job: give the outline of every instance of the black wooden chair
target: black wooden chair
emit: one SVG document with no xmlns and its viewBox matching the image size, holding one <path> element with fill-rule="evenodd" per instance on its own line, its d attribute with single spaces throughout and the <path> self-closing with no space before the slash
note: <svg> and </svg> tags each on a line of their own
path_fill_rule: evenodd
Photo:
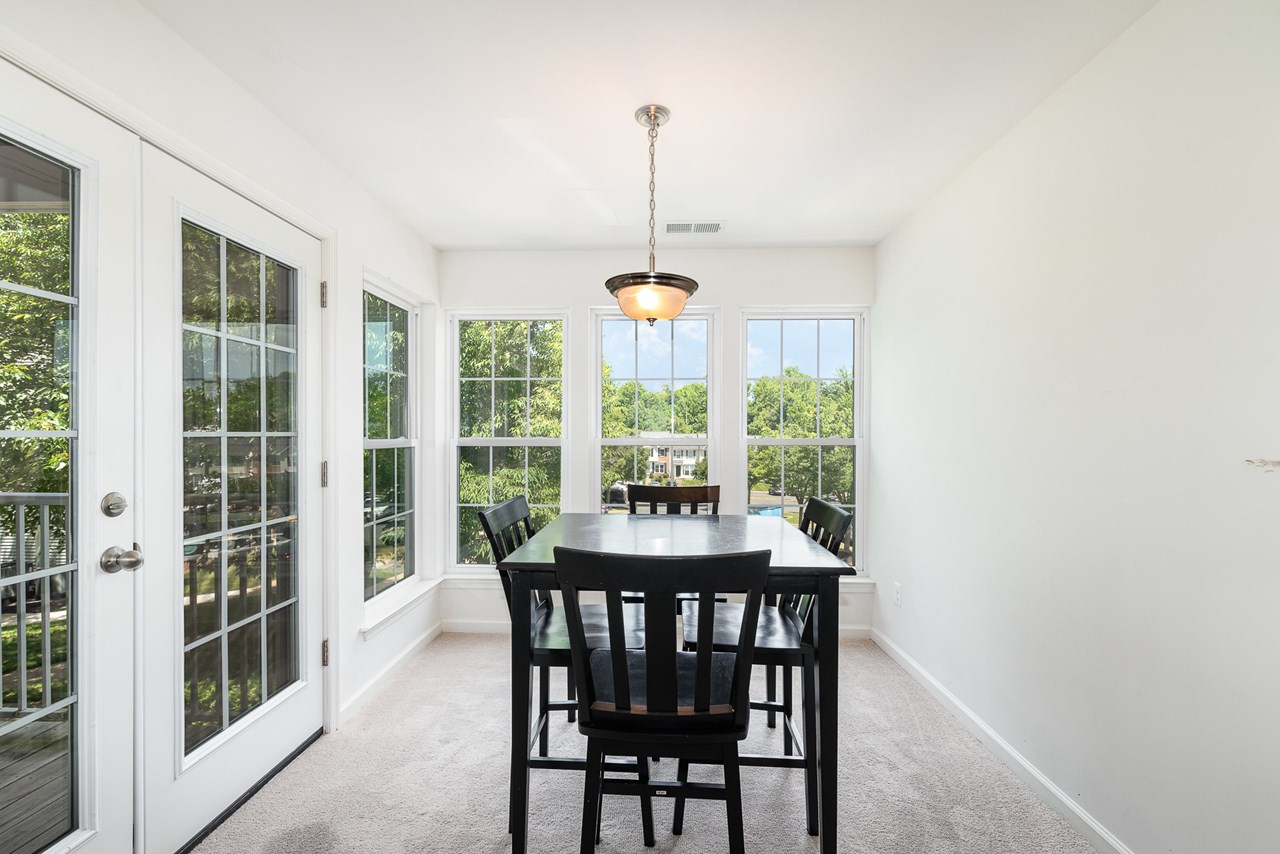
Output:
<svg viewBox="0 0 1280 854">
<path fill-rule="evenodd" d="M 567 711 L 570 723 L 576 719 L 575 685 L 572 678 L 567 678 L 567 700 L 554 702 L 550 697 L 550 670 L 557 667 L 568 669 L 572 663 L 564 610 L 556 608 L 549 590 L 537 590 L 528 605 L 531 611 L 533 663 L 538 670 L 539 690 L 539 711 L 530 737 L 537 736 L 539 756 L 547 756 L 549 747 L 548 719 L 552 711 Z M 490 545 L 495 565 L 535 534 L 527 499 L 523 496 L 518 496 L 479 513 L 479 519 Z M 606 619 L 603 606 L 584 606 L 584 618 L 600 632 Z M 642 615 L 639 609 L 631 607 L 636 627 L 627 641 L 634 648 L 644 644 Z M 506 573 L 499 572 L 510 615 L 513 607 L 510 577 Z"/>
<path fill-rule="evenodd" d="M 681 515 L 686 506 L 690 515 L 698 515 L 701 506 L 705 505 L 709 515 L 717 515 L 719 511 L 720 485 L 684 486 L 662 486 L 631 484 L 626 487 L 630 514 L 669 515 Z M 623 601 L 627 603 L 641 603 L 644 597 L 637 591 L 624 591 Z M 680 596 L 677 601 L 677 614 L 682 601 L 694 601 L 692 596 Z M 728 600 L 722 597 L 716 601 L 724 602 Z"/>
<path fill-rule="evenodd" d="M 768 576 L 769 550 L 709 557 L 653 557 L 605 554 L 558 547 L 554 550 L 559 583 L 563 592 L 578 694 L 579 730 L 588 738 L 588 765 L 584 789 L 581 852 L 591 854 L 599 840 L 602 794 L 640 795 L 644 844 L 653 847 L 652 797 L 658 796 L 726 800 L 731 854 L 745 854 L 737 744 L 747 737 L 750 717 L 749 688 L 757 617 Z M 649 756 L 666 756 L 688 762 L 724 765 L 724 784 L 650 781 Z M 691 591 L 697 595 L 699 609 L 708 616 L 697 651 L 681 651 L 676 637 L 676 596 Z M 717 592 L 745 593 L 745 602 L 735 610 L 738 635 L 733 644 L 713 644 Z M 636 589 L 644 594 L 645 648 L 628 649 L 623 589 Z M 603 591 L 608 615 L 607 637 L 592 636 L 579 598 L 584 591 Z M 637 757 L 639 780 L 603 778 L 606 756 Z M 677 813 L 672 833 L 682 833 L 681 814 Z"/>
<path fill-rule="evenodd" d="M 755 644 L 755 661 L 766 666 L 766 700 L 751 702 L 751 708 L 768 712 L 768 726 L 775 727 L 775 716 L 780 712 L 783 722 L 784 756 L 793 756 L 793 745 L 804 744 L 800 754 L 804 761 L 808 833 L 818 835 L 817 812 L 816 718 L 816 677 L 813 654 L 813 596 L 793 594 L 782 596 L 777 602 L 763 605 L 758 616 Z M 853 520 L 853 514 L 819 498 L 810 498 L 805 507 L 800 524 L 801 530 L 837 557 Z M 713 637 L 716 650 L 731 648 L 736 642 L 742 605 L 730 604 L 718 607 L 714 619 Z M 705 640 L 706 623 L 699 603 L 683 604 L 683 634 L 686 648 L 697 649 Z M 802 734 L 796 727 L 794 717 L 792 667 L 802 667 L 804 720 Z M 783 670 L 783 699 L 778 703 L 776 688 L 776 670 L 779 666 Z M 677 774 L 680 780 L 687 779 L 687 764 L 682 762 Z M 677 815 L 683 808 L 679 799 L 676 805 Z"/>
<path fill-rule="evenodd" d="M 720 485 L 686 486 L 660 486 L 631 484 L 626 487 L 630 514 L 644 513 L 646 504 L 648 514 L 656 514 L 660 513 L 674 515 L 684 512 L 683 508 L 687 506 L 689 514 L 697 515 L 703 505 L 707 505 L 707 512 L 713 515 L 719 513 Z M 663 510 L 658 509 L 661 504 Z"/>
</svg>

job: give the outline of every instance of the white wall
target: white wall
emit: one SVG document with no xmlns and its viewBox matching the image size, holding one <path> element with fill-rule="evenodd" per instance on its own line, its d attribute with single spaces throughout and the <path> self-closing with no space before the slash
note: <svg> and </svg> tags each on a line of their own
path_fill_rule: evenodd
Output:
<svg viewBox="0 0 1280 854">
<path fill-rule="evenodd" d="M 886 645 L 908 656 L 1122 843 L 1137 852 L 1274 852 L 1280 839 L 1277 652 L 1280 648 L 1280 476 L 1244 461 L 1280 455 L 1280 5 L 1271 0 L 1164 0 L 889 237 L 877 250 L 869 564 L 884 592 L 901 583 L 904 604 L 879 596 L 874 622 Z"/>
<path fill-rule="evenodd" d="M 741 404 L 741 308 L 748 306 L 870 305 L 875 300 L 873 250 L 868 247 L 805 249 L 678 249 L 670 238 L 658 246 L 658 268 L 693 277 L 701 286 L 688 305 L 720 308 L 717 338 L 721 367 L 718 429 L 713 428 L 722 494 L 721 509 L 730 513 L 746 513 L 746 476 L 737 463 L 742 452 L 738 420 Z M 562 308 L 569 312 L 572 350 L 566 372 L 573 399 L 568 426 L 573 446 L 582 450 L 590 440 L 589 401 L 599 368 L 589 365 L 590 307 L 616 307 L 603 285 L 612 275 L 647 268 L 647 251 L 643 244 L 627 251 L 445 251 L 439 255 L 440 289 L 445 310 L 496 307 Z M 452 629 L 482 628 L 500 630 L 509 622 L 492 569 L 456 571 L 446 582 L 445 627 Z M 565 510 L 579 512 L 599 510 L 589 453 L 570 453 Z M 850 629 L 865 631 L 870 624 L 871 585 L 857 585 L 845 596 L 842 623 Z M 448 388 L 442 388 L 441 407 L 447 406 Z"/>
<path fill-rule="evenodd" d="M 434 250 L 349 178 L 143 8 L 127 0 L 29 3 L 0 0 L 0 51 L 38 65 L 109 104 L 183 138 L 209 161 L 261 188 L 263 197 L 274 197 L 330 229 L 330 359 L 334 369 L 328 390 L 343 405 L 333 406 L 329 432 L 331 527 L 327 532 L 338 563 L 337 626 L 330 638 L 338 679 L 337 704 L 349 712 L 368 696 L 373 680 L 405 652 L 425 642 L 440 623 L 437 605 L 425 584 L 386 594 L 398 600 L 375 609 L 389 614 L 407 595 L 429 593 L 374 636 L 366 640 L 359 630 L 379 615 L 365 610 L 362 586 L 362 414 L 359 399 L 362 344 L 360 295 L 365 266 L 381 273 L 421 300 L 437 300 Z M 439 575 L 439 564 L 429 552 L 418 571 L 425 577 Z"/>
</svg>

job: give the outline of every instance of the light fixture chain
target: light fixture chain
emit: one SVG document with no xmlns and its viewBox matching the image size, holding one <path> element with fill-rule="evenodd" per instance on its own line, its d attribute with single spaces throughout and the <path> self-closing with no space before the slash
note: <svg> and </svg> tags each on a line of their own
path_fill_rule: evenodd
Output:
<svg viewBox="0 0 1280 854">
<path fill-rule="evenodd" d="M 649 272 L 655 272 L 655 213 L 656 209 L 655 196 L 655 182 L 656 172 L 655 161 L 656 141 L 658 133 L 658 123 L 656 113 L 651 112 L 648 135 L 649 139 L 650 178 L 649 185 L 649 246 L 650 250 L 649 259 Z"/>
</svg>

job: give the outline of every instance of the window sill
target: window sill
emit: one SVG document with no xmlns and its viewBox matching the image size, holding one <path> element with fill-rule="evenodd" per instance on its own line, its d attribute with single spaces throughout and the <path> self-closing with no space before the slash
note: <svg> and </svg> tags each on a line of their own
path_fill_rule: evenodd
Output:
<svg viewBox="0 0 1280 854">
<path fill-rule="evenodd" d="M 442 577 L 427 579 L 420 578 L 409 582 L 402 582 L 389 591 L 365 603 L 364 622 L 359 631 L 362 639 L 367 640 L 375 636 L 422 603 L 424 599 L 435 592 L 442 582 Z"/>
</svg>

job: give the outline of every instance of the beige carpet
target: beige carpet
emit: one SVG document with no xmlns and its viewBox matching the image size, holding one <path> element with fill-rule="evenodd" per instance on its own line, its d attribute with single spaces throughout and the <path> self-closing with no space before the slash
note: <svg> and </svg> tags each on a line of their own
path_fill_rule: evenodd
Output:
<svg viewBox="0 0 1280 854">
<path fill-rule="evenodd" d="M 450 634 L 438 638 L 399 675 L 384 693 L 341 730 L 318 741 L 198 847 L 197 854 L 420 854 L 424 852 L 509 852 L 507 826 L 509 642 L 505 636 Z M 841 700 L 839 849 L 843 854 L 1090 853 L 1093 849 L 975 739 L 919 685 L 870 641 L 846 642 L 841 651 Z M 747 849 L 752 852 L 817 852 L 817 841 L 804 833 L 802 772 L 787 769 L 743 768 Z M 530 853 L 550 854 L 577 851 L 582 789 L 581 775 L 571 771 L 532 772 Z M 656 852 L 700 854 L 727 850 L 724 805 L 717 802 L 688 802 L 683 837 L 670 835 L 672 801 L 655 798 Z M 638 800 L 633 798 L 606 796 L 602 852 L 643 851 Z M 554 721 L 553 753 L 582 755 L 581 737 L 560 713 Z M 780 752 L 781 729 L 768 730 L 758 712 L 745 752 Z M 655 777 L 673 777 L 675 762 L 659 762 Z M 719 769 L 702 768 L 702 779 L 715 779 Z"/>
</svg>

